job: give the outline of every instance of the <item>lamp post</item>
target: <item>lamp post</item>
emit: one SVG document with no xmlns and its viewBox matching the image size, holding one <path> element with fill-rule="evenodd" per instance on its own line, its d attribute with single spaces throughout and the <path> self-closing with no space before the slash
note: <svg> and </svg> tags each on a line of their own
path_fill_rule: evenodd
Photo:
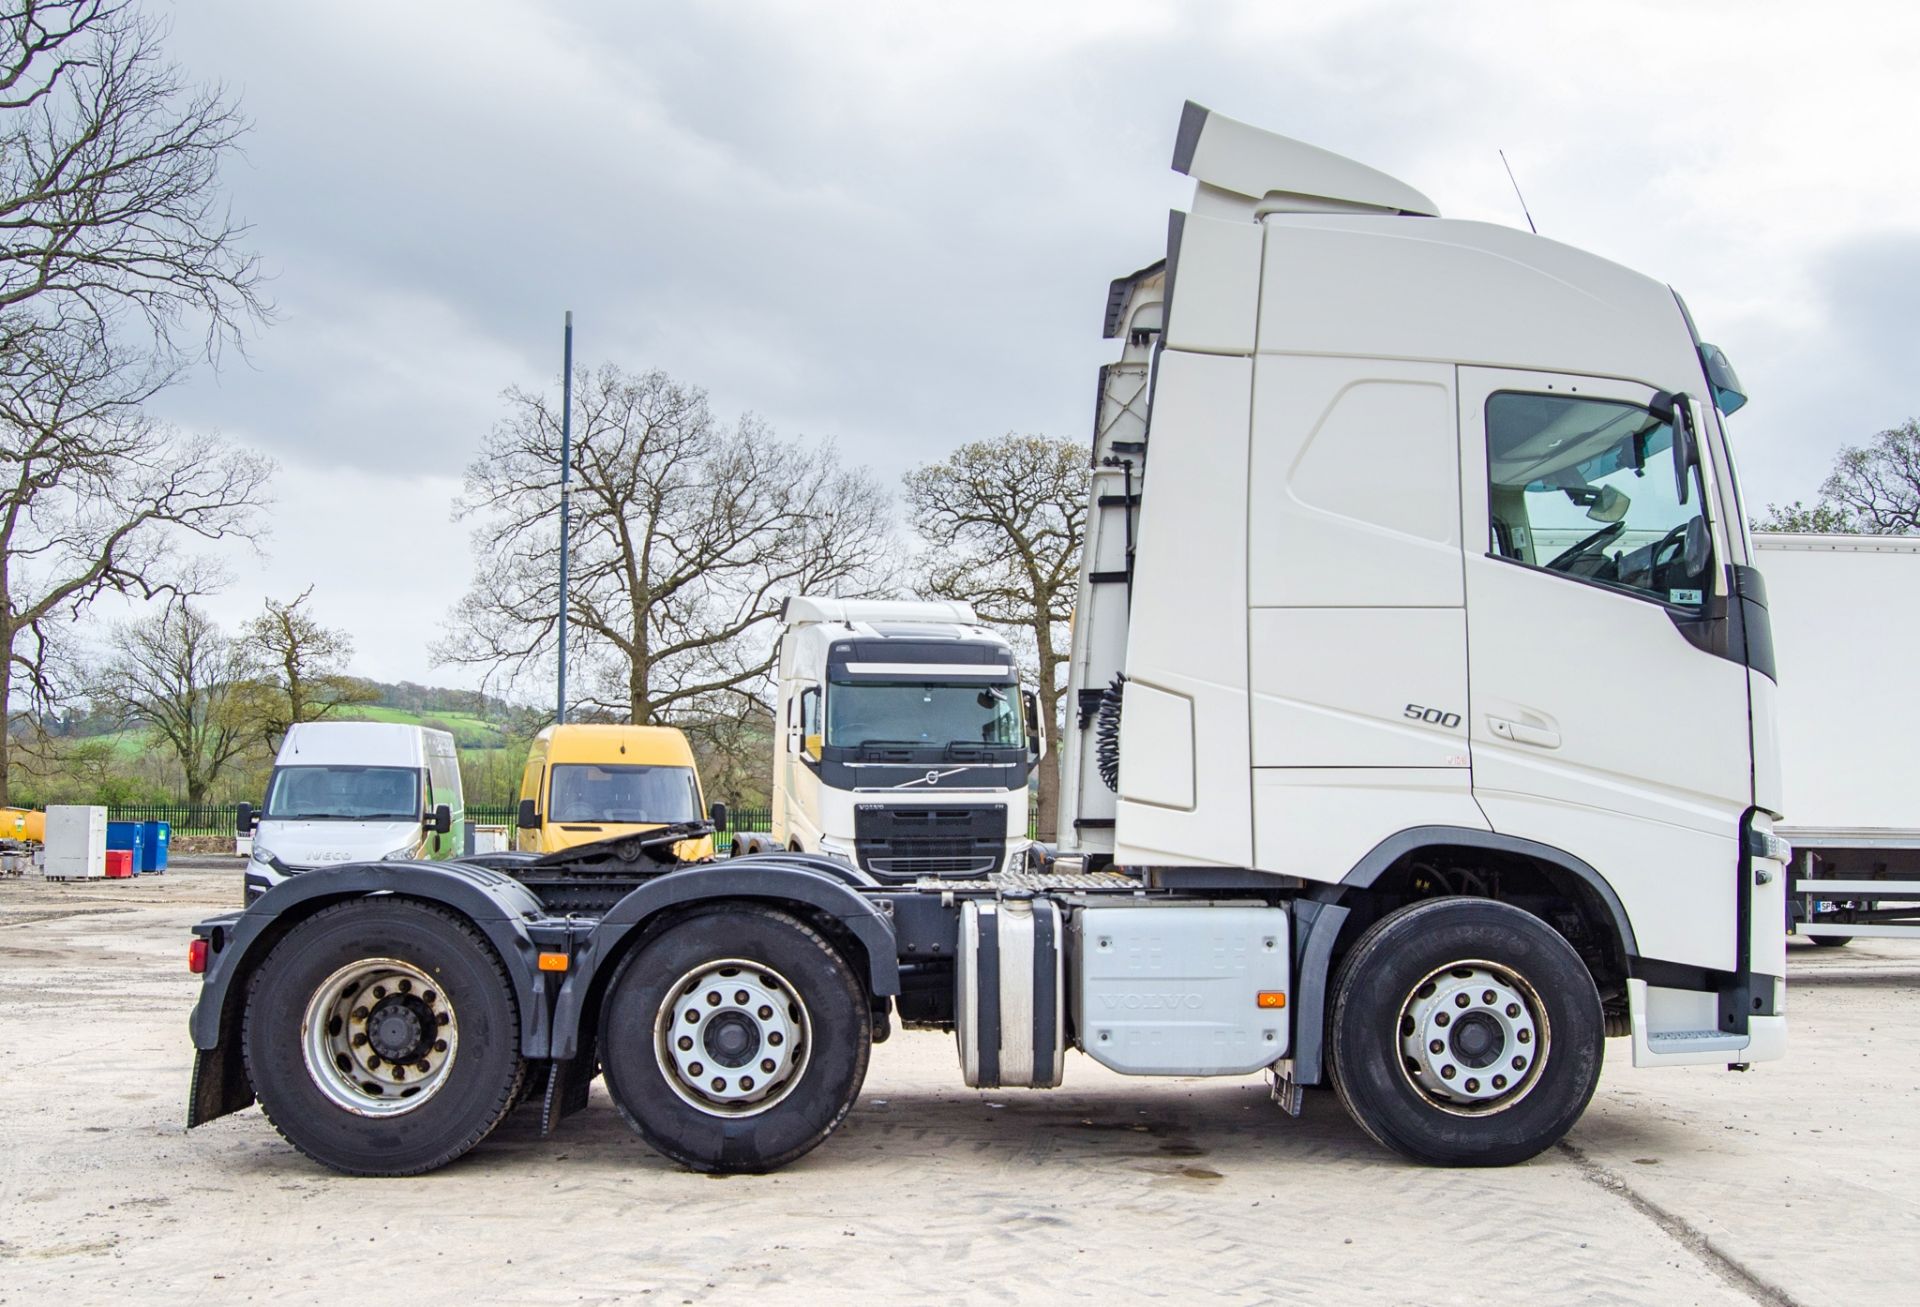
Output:
<svg viewBox="0 0 1920 1307">
<path fill-rule="evenodd" d="M 556 725 L 567 722 L 567 647 L 569 604 L 569 576 L 571 439 L 570 435 L 573 337 L 572 315 L 570 310 L 565 313 L 563 381 L 562 440 L 560 479 L 560 522 L 557 687 Z"/>
</svg>

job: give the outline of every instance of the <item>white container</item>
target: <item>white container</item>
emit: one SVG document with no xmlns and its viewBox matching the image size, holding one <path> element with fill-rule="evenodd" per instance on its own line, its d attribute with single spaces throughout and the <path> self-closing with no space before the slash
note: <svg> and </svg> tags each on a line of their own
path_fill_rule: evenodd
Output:
<svg viewBox="0 0 1920 1307">
<path fill-rule="evenodd" d="M 48 880 L 65 880 L 103 878 L 105 874 L 107 811 L 102 806 L 54 805 L 46 809 L 46 834 L 43 873 Z"/>
</svg>

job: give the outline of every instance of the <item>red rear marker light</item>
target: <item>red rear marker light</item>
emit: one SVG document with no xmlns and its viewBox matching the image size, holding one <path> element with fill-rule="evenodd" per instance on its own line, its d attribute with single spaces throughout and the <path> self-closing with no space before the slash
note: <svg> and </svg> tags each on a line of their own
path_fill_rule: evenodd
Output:
<svg viewBox="0 0 1920 1307">
<path fill-rule="evenodd" d="M 188 966 L 191 973 L 198 975 L 205 973 L 209 955 L 209 943 L 207 939 L 196 937 L 190 941 L 188 952 Z"/>
</svg>

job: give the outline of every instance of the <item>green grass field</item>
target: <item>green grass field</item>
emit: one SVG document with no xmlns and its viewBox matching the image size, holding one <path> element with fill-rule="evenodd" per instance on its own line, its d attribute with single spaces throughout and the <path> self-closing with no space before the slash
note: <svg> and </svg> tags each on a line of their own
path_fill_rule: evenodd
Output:
<svg viewBox="0 0 1920 1307">
<path fill-rule="evenodd" d="M 426 726 L 446 730 L 453 734 L 459 748 L 484 750 L 505 747 L 507 739 L 498 726 L 472 713 L 456 712 L 428 713 L 377 706 L 362 705 L 343 710 L 327 719 L 339 721 L 369 721 Z"/>
<path fill-rule="evenodd" d="M 507 747 L 508 739 L 499 727 L 475 714 L 458 712 L 427 713 L 378 706 L 362 705 L 346 709 L 325 719 L 329 721 L 365 721 L 417 725 L 447 730 L 454 736 L 458 749 L 485 751 Z M 131 763 L 160 746 L 150 731 L 127 730 L 88 738 L 86 742 L 106 744 L 116 762 Z"/>
</svg>

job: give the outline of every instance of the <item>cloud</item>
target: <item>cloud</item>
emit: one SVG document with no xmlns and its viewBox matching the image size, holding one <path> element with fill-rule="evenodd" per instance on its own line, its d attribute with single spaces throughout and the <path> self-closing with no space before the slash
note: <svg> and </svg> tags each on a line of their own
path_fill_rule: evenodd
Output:
<svg viewBox="0 0 1920 1307">
<path fill-rule="evenodd" d="M 1907 70 L 1920 63 L 1920 28 L 1895 4 L 1676 6 L 1645 1 L 1579 7 L 1508 3 L 982 3 L 961 7 L 748 1 L 721 6 L 350 0 L 308 7 L 202 0 L 173 9 L 173 51 L 195 74 L 232 83 L 258 126 L 228 182 L 272 269 L 283 318 L 240 364 L 168 397 L 171 417 L 255 440 L 295 469 L 355 480 L 338 529 L 403 483 L 458 475 L 497 413 L 500 389 L 557 380 L 561 311 L 575 310 L 581 361 L 660 367 L 710 389 L 721 412 L 757 411 L 783 432 L 836 437 L 844 454 L 890 478 L 965 441 L 1011 429 L 1087 435 L 1106 281 L 1155 258 L 1187 186 L 1166 167 L 1184 98 L 1339 151 L 1406 178 L 1453 216 L 1521 223 L 1497 149 L 1506 148 L 1543 231 L 1675 283 L 1707 335 L 1728 349 L 1755 399 L 1731 424 L 1754 501 L 1811 495 L 1839 442 L 1864 438 L 1916 405 L 1903 389 L 1896 285 L 1875 263 L 1920 233 L 1920 195 L 1907 159 Z M 317 598 L 342 615 L 378 609 L 387 579 L 332 565 Z M 447 523 L 416 540 L 438 577 L 465 575 L 465 536 Z M 281 545 L 248 585 L 295 593 L 317 560 Z M 366 621 L 362 657 L 417 665 L 398 628 Z"/>
</svg>

